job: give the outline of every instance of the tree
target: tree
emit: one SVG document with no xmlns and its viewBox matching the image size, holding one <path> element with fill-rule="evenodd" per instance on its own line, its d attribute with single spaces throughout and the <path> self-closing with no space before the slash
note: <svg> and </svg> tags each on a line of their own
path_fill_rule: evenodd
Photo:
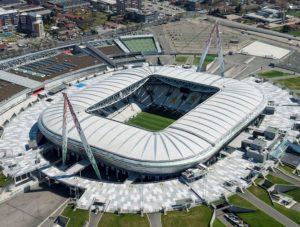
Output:
<svg viewBox="0 0 300 227">
<path fill-rule="evenodd" d="M 235 9 L 235 11 L 238 15 L 240 13 L 242 9 L 242 5 L 240 4 L 238 4 Z"/>
<path fill-rule="evenodd" d="M 290 27 L 288 25 L 284 25 L 281 30 L 282 33 L 288 33 L 290 31 Z"/>
</svg>

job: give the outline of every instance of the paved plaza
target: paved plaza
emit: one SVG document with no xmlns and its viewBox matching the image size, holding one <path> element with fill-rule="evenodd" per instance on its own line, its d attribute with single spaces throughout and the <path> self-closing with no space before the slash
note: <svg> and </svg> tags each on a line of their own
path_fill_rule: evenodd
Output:
<svg viewBox="0 0 300 227">
<path fill-rule="evenodd" d="M 66 200 L 68 190 L 67 190 L 61 186 L 53 186 L 50 188 L 44 185 L 38 187 L 27 193 L 23 193 L 16 196 L 10 200 L 0 205 L 0 227 L 29 227 L 36 226 L 39 224 L 58 207 L 62 203 Z"/>
</svg>

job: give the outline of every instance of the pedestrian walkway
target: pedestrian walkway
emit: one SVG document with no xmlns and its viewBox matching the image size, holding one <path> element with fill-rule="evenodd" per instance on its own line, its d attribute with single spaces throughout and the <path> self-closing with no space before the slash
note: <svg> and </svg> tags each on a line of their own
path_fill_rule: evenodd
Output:
<svg viewBox="0 0 300 227">
<path fill-rule="evenodd" d="M 285 226 L 294 227 L 299 227 L 296 223 L 291 220 L 276 210 L 262 201 L 252 194 L 246 190 L 244 194 L 240 193 L 239 194 L 241 197 L 247 200 L 261 210 L 276 220 L 281 223 Z"/>
<path fill-rule="evenodd" d="M 147 214 L 151 227 L 162 227 L 161 220 L 161 213 L 151 213 Z"/>
<path fill-rule="evenodd" d="M 103 213 L 101 212 L 99 212 L 96 214 L 92 212 L 91 212 L 89 225 L 87 226 L 91 227 L 95 227 L 99 225 L 98 224 L 102 217 Z"/>
<path fill-rule="evenodd" d="M 286 174 L 285 174 L 279 170 L 277 169 L 276 168 L 277 172 L 276 173 L 272 172 L 270 174 L 277 177 L 281 178 L 291 183 L 296 186 L 300 187 L 300 178 L 298 181 L 295 177 L 297 176 L 293 177 L 289 176 Z"/>
</svg>

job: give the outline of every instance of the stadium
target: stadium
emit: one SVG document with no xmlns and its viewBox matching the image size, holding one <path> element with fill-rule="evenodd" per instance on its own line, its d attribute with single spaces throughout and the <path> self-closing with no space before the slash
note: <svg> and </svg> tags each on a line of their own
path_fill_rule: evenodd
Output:
<svg viewBox="0 0 300 227">
<path fill-rule="evenodd" d="M 12 183 L 0 193 L 0 198 L 11 198 L 22 193 L 22 204 L 36 213 L 40 212 L 38 202 L 51 210 L 38 220 L 33 215 L 21 216 L 16 222 L 14 216 L 11 223 L 18 222 L 22 226 L 29 216 L 34 218 L 35 223 L 31 222 L 26 226 L 37 226 L 42 219 L 45 227 L 54 222 L 53 217 L 64 214 L 59 206 L 72 210 L 73 220 L 78 221 L 76 212 L 85 212 L 92 217 L 118 214 L 117 218 L 136 215 L 154 214 L 174 220 L 172 213 L 179 217 L 185 212 L 175 210 L 193 211 L 197 217 L 205 213 L 212 220 L 221 216 L 216 212 L 225 207 L 231 207 L 230 198 L 237 195 L 247 196 L 248 190 L 265 177 L 267 173 L 277 168 L 279 162 L 288 163 L 296 172 L 299 155 L 288 153 L 291 142 L 299 138 L 300 101 L 293 91 L 279 86 L 259 76 L 260 71 L 276 60 L 266 57 L 273 55 L 278 63 L 295 56 L 291 51 L 262 42 L 253 42 L 242 35 L 239 44 L 229 42 L 240 33 L 222 28 L 223 38 L 229 44 L 224 46 L 224 56 L 221 48 L 209 52 L 206 38 L 211 36 L 207 28 L 212 26 L 208 21 L 193 23 L 186 21 L 175 28 L 166 24 L 150 32 L 130 33 L 115 37 L 75 43 L 27 54 L 0 61 L 0 170 Z M 205 32 L 200 35 L 188 30 L 196 24 L 200 28 L 206 25 Z M 212 212 L 193 210 L 205 207 Z M 205 45 L 200 55 L 198 50 L 205 41 Z M 36 199 L 28 199 L 27 195 L 39 197 Z M 39 196 L 51 190 L 51 195 Z M 257 218 L 261 213 L 251 211 Z M 167 29 L 165 34 L 161 34 L 161 28 Z M 49 214 L 57 209 L 59 214 Z M 7 225 L 4 218 L 0 225 Z M 212 30 L 218 34 L 215 24 Z M 213 40 L 211 45 L 220 43 Z M 61 196 L 66 202 L 62 204 Z M 188 47 L 186 40 L 190 40 Z"/>
<path fill-rule="evenodd" d="M 107 79 L 100 81 L 69 97 L 79 118 L 80 123 L 96 158 L 98 162 L 125 171 L 137 173 L 144 175 L 170 175 L 178 173 L 199 163 L 208 163 L 213 156 L 240 131 L 258 116 L 266 106 L 266 102 L 260 90 L 248 84 L 232 79 L 225 79 L 218 76 L 165 66 L 166 67 L 145 67 L 120 71 L 115 73 Z M 45 110 L 39 118 L 39 129 L 50 141 L 62 147 L 63 102 L 61 101 Z M 84 155 L 84 148 L 74 126 L 70 125 L 68 135 L 68 150 Z"/>
</svg>

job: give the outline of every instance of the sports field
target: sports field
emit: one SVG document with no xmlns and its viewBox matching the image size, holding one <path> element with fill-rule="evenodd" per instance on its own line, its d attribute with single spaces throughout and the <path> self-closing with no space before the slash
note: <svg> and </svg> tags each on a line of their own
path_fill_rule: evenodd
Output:
<svg viewBox="0 0 300 227">
<path fill-rule="evenodd" d="M 174 119 L 169 118 L 162 116 L 146 112 L 142 112 L 137 115 L 137 116 L 130 119 L 127 123 L 127 124 L 143 128 L 148 130 L 155 131 L 159 131 L 167 127 L 175 121 Z"/>
</svg>

